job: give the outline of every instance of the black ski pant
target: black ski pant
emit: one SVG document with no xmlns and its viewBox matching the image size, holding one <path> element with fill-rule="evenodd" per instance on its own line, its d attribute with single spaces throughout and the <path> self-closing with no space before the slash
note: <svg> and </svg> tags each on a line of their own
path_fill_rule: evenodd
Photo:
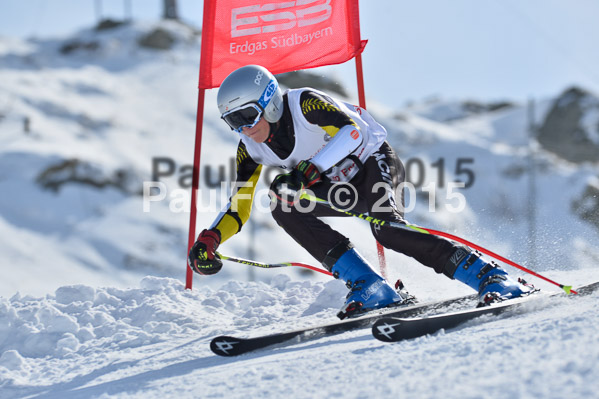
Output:
<svg viewBox="0 0 599 399">
<path fill-rule="evenodd" d="M 395 195 L 397 186 L 405 181 L 405 168 L 389 144 L 386 142 L 365 161 L 357 175 L 348 183 L 335 183 L 325 180 L 309 188 L 317 197 L 328 200 L 342 209 L 360 213 L 366 213 L 375 218 L 405 223 L 403 210 L 404 206 L 403 190 Z M 291 206 L 278 202 L 272 213 L 275 220 L 295 241 L 303 247 L 316 259 L 327 266 L 324 261 L 331 250 L 344 242 L 349 243 L 349 239 L 320 219 L 322 217 L 346 215 L 318 203 L 311 212 L 306 212 L 311 203 L 303 198 L 297 206 Z M 452 254 L 462 246 L 440 237 L 421 233 L 415 231 L 371 224 L 372 233 L 377 241 L 387 248 L 414 258 L 424 265 L 432 268 L 438 273 L 442 273 Z"/>
</svg>

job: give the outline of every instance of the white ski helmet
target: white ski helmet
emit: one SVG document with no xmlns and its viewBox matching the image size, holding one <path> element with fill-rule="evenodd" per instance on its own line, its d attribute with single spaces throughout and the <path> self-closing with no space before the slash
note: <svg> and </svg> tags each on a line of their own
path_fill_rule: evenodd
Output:
<svg viewBox="0 0 599 399">
<path fill-rule="evenodd" d="M 233 130 L 240 132 L 242 127 L 256 125 L 262 113 L 265 119 L 271 123 L 277 122 L 283 114 L 283 96 L 276 79 L 266 68 L 256 65 L 249 65 L 240 68 L 230 73 L 221 84 L 217 97 L 218 107 L 222 117 Z"/>
</svg>

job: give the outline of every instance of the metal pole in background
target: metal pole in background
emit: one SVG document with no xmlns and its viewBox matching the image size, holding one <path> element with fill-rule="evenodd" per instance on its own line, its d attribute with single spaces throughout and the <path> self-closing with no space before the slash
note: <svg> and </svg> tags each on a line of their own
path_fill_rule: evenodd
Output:
<svg viewBox="0 0 599 399">
<path fill-rule="evenodd" d="M 536 268 L 537 264 L 536 241 L 537 229 L 536 210 L 537 200 L 536 177 L 536 170 L 535 153 L 536 139 L 535 108 L 535 102 L 532 97 L 528 102 L 527 112 L 528 118 L 528 199 L 527 205 L 528 235 L 528 253 L 529 267 Z"/>
<path fill-rule="evenodd" d="M 169 19 L 178 20 L 177 1 L 175 0 L 163 0 L 163 19 Z"/>
<path fill-rule="evenodd" d="M 95 11 L 97 23 L 98 25 L 101 20 L 102 20 L 102 0 L 95 0 Z"/>
<path fill-rule="evenodd" d="M 131 0 L 124 0 L 124 7 L 125 21 L 127 21 L 129 22 L 133 20 L 132 13 L 132 7 Z"/>
</svg>

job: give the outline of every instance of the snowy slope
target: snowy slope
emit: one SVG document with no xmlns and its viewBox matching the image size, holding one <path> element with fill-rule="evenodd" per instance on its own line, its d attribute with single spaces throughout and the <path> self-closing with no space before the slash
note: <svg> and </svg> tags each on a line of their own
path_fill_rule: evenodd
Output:
<svg viewBox="0 0 599 399">
<path fill-rule="evenodd" d="M 554 397 L 590 395 L 598 389 L 596 365 L 597 296 L 559 300 L 533 312 L 395 345 L 384 345 L 373 340 L 365 330 L 231 360 L 212 357 L 207 344 L 214 334 L 256 334 L 331 321 L 346 292 L 341 282 L 295 270 L 258 270 L 230 263 L 216 276 L 195 279 L 193 292 L 183 290 L 189 202 L 189 168 L 193 155 L 200 37 L 189 27 L 161 23 L 177 40 L 172 50 L 160 51 L 139 47 L 138 39 L 156 27 L 155 23 L 136 24 L 100 32 L 89 30 L 64 38 L 23 41 L 0 37 L 0 254 L 0 397 L 297 397 L 487 397 Z M 369 100 L 370 110 L 388 128 L 390 141 L 417 181 L 419 164 L 424 167 L 422 185 L 436 184 L 435 201 L 419 188 L 411 198 L 416 207 L 407 216 L 413 222 L 463 236 L 569 285 L 599 280 L 599 234 L 594 226 L 571 213 L 571 204 L 597 176 L 597 164 L 569 164 L 538 148 L 535 156 L 537 201 L 534 205 L 538 225 L 536 265 L 529 256 L 526 108 L 520 104 L 476 113 L 453 101 L 390 110 Z M 296 261 L 315 264 L 307 253 L 279 230 L 265 209 L 266 175 L 258 188 L 259 196 L 251 221 L 240 234 L 220 247 L 223 253 L 269 262 Z M 202 160 L 200 228 L 209 225 L 225 201 L 227 193 L 210 189 L 208 181 L 217 182 L 219 167 L 228 179 L 237 140 L 218 118 L 214 91 L 207 91 Z M 469 288 L 435 274 L 403 256 L 387 252 L 389 279 L 401 278 L 421 300 L 466 294 Z M 142 184 L 152 178 L 152 158 L 170 158 L 176 166 L 174 176 L 160 178 L 168 190 L 166 200 L 149 203 L 149 211 L 144 211 Z M 377 258 L 368 226 L 354 219 L 331 220 L 332 225 L 342 228 L 371 261 Z M 457 191 L 465 196 L 464 210 L 451 212 L 460 201 L 449 196 L 448 182 L 468 178 L 456 169 L 459 161 L 473 172 L 473 187 Z M 546 99 L 537 108 L 537 118 L 542 121 L 552 99 Z M 80 46 L 64 55 L 60 52 L 67 44 Z M 544 290 L 556 289 L 546 283 L 533 281 Z"/>
<path fill-rule="evenodd" d="M 181 281 L 147 276 L 136 289 L 94 288 L 82 285 L 62 287 L 44 299 L 17 296 L 8 300 L 0 299 L 0 338 L 3 342 L 0 360 L 0 386 L 3 398 L 42 398 L 141 397 L 218 398 L 281 397 L 299 398 L 330 397 L 359 398 L 371 397 L 460 398 L 498 397 L 526 398 L 593 397 L 598 385 L 596 331 L 599 326 L 599 315 L 596 304 L 599 295 L 541 301 L 525 312 L 513 316 L 476 320 L 461 328 L 397 344 L 385 344 L 373 339 L 367 328 L 305 343 L 261 351 L 236 358 L 218 358 L 209 351 L 210 338 L 218 334 L 264 334 L 276 329 L 286 329 L 317 324 L 329 319 L 336 309 L 333 303 L 343 297 L 344 287 L 337 280 L 326 284 L 294 281 L 279 274 L 269 283 L 230 282 L 218 289 L 184 290 Z M 551 273 L 552 278 L 579 281 L 599 278 L 597 270 L 579 273 Z"/>
</svg>

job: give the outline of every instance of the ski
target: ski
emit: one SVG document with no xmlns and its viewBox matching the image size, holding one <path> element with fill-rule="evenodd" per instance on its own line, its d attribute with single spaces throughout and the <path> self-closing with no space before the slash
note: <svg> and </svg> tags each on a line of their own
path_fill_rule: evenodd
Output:
<svg viewBox="0 0 599 399">
<path fill-rule="evenodd" d="M 389 308 L 368 312 L 364 315 L 332 323 L 304 328 L 296 330 L 255 337 L 243 338 L 228 336 L 219 336 L 212 339 L 210 343 L 211 351 L 220 356 L 235 356 L 277 344 L 288 343 L 298 343 L 361 328 L 368 328 L 378 319 L 382 317 L 414 317 L 428 312 L 439 311 L 447 308 L 468 306 L 478 299 L 475 294 L 461 297 L 433 302 L 421 303 L 393 308 Z"/>
<path fill-rule="evenodd" d="M 516 308 L 520 308 L 522 304 L 529 303 L 538 299 L 558 296 L 562 294 L 562 291 L 549 294 L 544 294 L 538 293 L 528 296 L 500 302 L 483 307 L 466 310 L 444 313 L 430 316 L 409 318 L 397 317 L 390 315 L 378 318 L 372 326 L 372 333 L 374 337 L 383 342 L 395 342 L 418 337 L 434 333 L 442 329 L 449 329 L 454 328 L 468 321 L 484 315 L 492 314 L 497 315 Z M 599 289 L 599 282 L 586 285 L 577 290 L 580 295 L 588 294 Z"/>
</svg>

